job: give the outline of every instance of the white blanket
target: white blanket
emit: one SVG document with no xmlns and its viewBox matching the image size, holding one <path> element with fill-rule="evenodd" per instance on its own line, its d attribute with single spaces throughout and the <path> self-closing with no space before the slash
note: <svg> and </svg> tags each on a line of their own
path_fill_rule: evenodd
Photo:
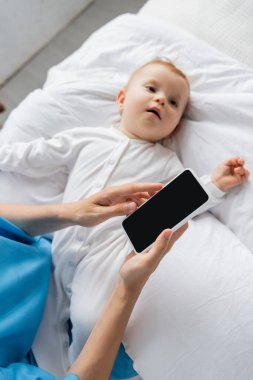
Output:
<svg viewBox="0 0 253 380">
<path fill-rule="evenodd" d="M 114 101 L 116 93 L 126 81 L 131 71 L 154 56 L 168 56 L 189 76 L 192 90 L 191 102 L 184 121 L 173 138 L 165 142 L 176 150 L 185 166 L 191 167 L 200 175 L 211 171 L 219 161 L 231 155 L 242 155 L 251 171 L 253 166 L 252 153 L 253 137 L 251 127 L 253 116 L 252 102 L 253 98 L 253 72 L 187 33 L 142 15 L 123 15 L 99 30 L 76 52 L 62 63 L 51 69 L 43 90 L 33 91 L 10 116 L 0 136 L 1 144 L 16 141 L 27 141 L 40 136 L 48 137 L 61 130 L 79 126 L 109 125 L 119 119 Z M 137 370 L 144 380 L 158 379 L 193 380 L 199 379 L 212 380 L 249 380 L 253 371 L 253 317 L 252 284 L 253 259 L 250 253 L 253 248 L 253 217 L 252 184 L 250 180 L 248 184 L 231 192 L 224 202 L 213 212 L 222 222 L 209 213 L 195 219 L 185 235 L 165 259 L 146 287 L 135 310 L 125 335 L 124 342 Z M 50 178 L 33 181 L 24 175 L 0 173 L 1 201 L 45 202 L 54 199 L 55 189 L 50 183 Z M 43 363 L 49 370 L 55 363 L 47 363 L 47 358 Z"/>
</svg>

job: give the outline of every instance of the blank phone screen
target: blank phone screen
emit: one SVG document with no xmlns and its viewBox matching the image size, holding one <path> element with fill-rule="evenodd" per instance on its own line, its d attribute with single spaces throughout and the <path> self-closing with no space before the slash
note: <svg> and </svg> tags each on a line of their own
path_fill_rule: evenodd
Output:
<svg viewBox="0 0 253 380">
<path fill-rule="evenodd" d="M 141 252 L 152 244 L 163 230 L 167 228 L 171 229 L 184 219 L 208 200 L 208 195 L 191 172 L 192 171 L 186 169 L 178 176 L 132 214 L 125 219 L 122 224 L 134 247 L 137 252 Z"/>
</svg>

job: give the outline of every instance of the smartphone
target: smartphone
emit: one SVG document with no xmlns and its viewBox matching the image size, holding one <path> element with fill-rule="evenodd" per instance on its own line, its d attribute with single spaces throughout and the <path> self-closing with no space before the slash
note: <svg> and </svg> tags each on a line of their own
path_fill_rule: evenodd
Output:
<svg viewBox="0 0 253 380">
<path fill-rule="evenodd" d="M 147 249 L 151 246 L 162 231 L 167 228 L 175 230 L 192 218 L 194 212 L 207 202 L 209 198 L 208 194 L 203 187 L 195 173 L 190 169 L 186 168 L 167 184 L 157 193 L 144 203 L 134 212 L 123 220 L 122 225 L 136 252 L 139 253 Z"/>
</svg>

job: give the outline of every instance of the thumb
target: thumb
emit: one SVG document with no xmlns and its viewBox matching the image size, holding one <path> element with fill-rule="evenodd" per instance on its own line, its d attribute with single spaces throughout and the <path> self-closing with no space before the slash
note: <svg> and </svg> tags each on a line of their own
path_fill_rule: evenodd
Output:
<svg viewBox="0 0 253 380">
<path fill-rule="evenodd" d="M 157 262 L 157 266 L 161 260 L 165 255 L 173 246 L 176 241 L 180 238 L 187 229 L 188 227 L 188 223 L 186 223 L 174 232 L 172 230 L 168 229 L 162 231 L 156 240 L 155 243 L 151 249 L 148 253 L 151 261 Z"/>
<path fill-rule="evenodd" d="M 150 258 L 149 259 L 150 263 L 153 263 L 153 265 L 157 266 L 163 257 L 167 252 L 169 250 L 171 237 L 172 237 L 173 231 L 169 229 L 165 229 L 167 230 L 162 231 L 158 237 L 157 238 L 153 246 L 146 255 Z"/>
</svg>

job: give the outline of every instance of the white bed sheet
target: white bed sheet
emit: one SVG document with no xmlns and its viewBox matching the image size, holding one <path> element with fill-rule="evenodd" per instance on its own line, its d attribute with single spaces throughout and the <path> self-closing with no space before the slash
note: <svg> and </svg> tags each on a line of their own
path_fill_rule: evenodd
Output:
<svg viewBox="0 0 253 380">
<path fill-rule="evenodd" d="M 30 94 L 10 116 L 0 135 L 0 144 L 17 141 L 28 141 L 36 137 L 49 137 L 61 130 L 79 126 L 109 125 L 119 120 L 115 104 L 115 95 L 127 79 L 130 72 L 143 63 L 157 55 L 170 57 L 189 77 L 192 90 L 191 103 L 183 123 L 174 137 L 165 142 L 176 150 L 185 166 L 191 167 L 200 175 L 211 171 L 220 160 L 230 155 L 239 154 L 246 158 L 247 166 L 252 170 L 252 124 L 253 75 L 252 71 L 184 31 L 147 16 L 128 14 L 115 19 L 90 37 L 80 49 L 62 63 L 51 69 L 44 87 Z M 195 219 L 184 237 L 177 244 L 147 285 L 132 317 L 124 339 L 128 351 L 134 360 L 135 366 L 144 380 L 158 379 L 193 380 L 199 379 L 248 380 L 253 370 L 252 354 L 253 349 L 252 326 L 253 322 L 252 279 L 253 259 L 251 254 L 253 247 L 253 237 L 251 233 L 253 225 L 252 181 L 240 189 L 233 191 L 218 209 L 212 211 L 222 222 L 209 213 Z M 0 201 L 53 202 L 63 193 L 64 189 L 56 188 L 49 177 L 34 181 L 24 175 L 0 172 Z"/>
<path fill-rule="evenodd" d="M 251 300 L 253 282 L 252 275 L 252 257 L 229 230 L 207 213 L 192 220 L 188 231 L 167 256 L 148 283 L 136 306 L 124 339 L 125 346 L 130 355 L 134 360 L 135 367 L 143 379 L 148 380 L 158 379 L 165 380 L 247 380 L 251 377 L 253 366 L 252 360 L 253 346 L 252 342 L 253 322 L 252 314 L 253 304 Z"/>
</svg>

